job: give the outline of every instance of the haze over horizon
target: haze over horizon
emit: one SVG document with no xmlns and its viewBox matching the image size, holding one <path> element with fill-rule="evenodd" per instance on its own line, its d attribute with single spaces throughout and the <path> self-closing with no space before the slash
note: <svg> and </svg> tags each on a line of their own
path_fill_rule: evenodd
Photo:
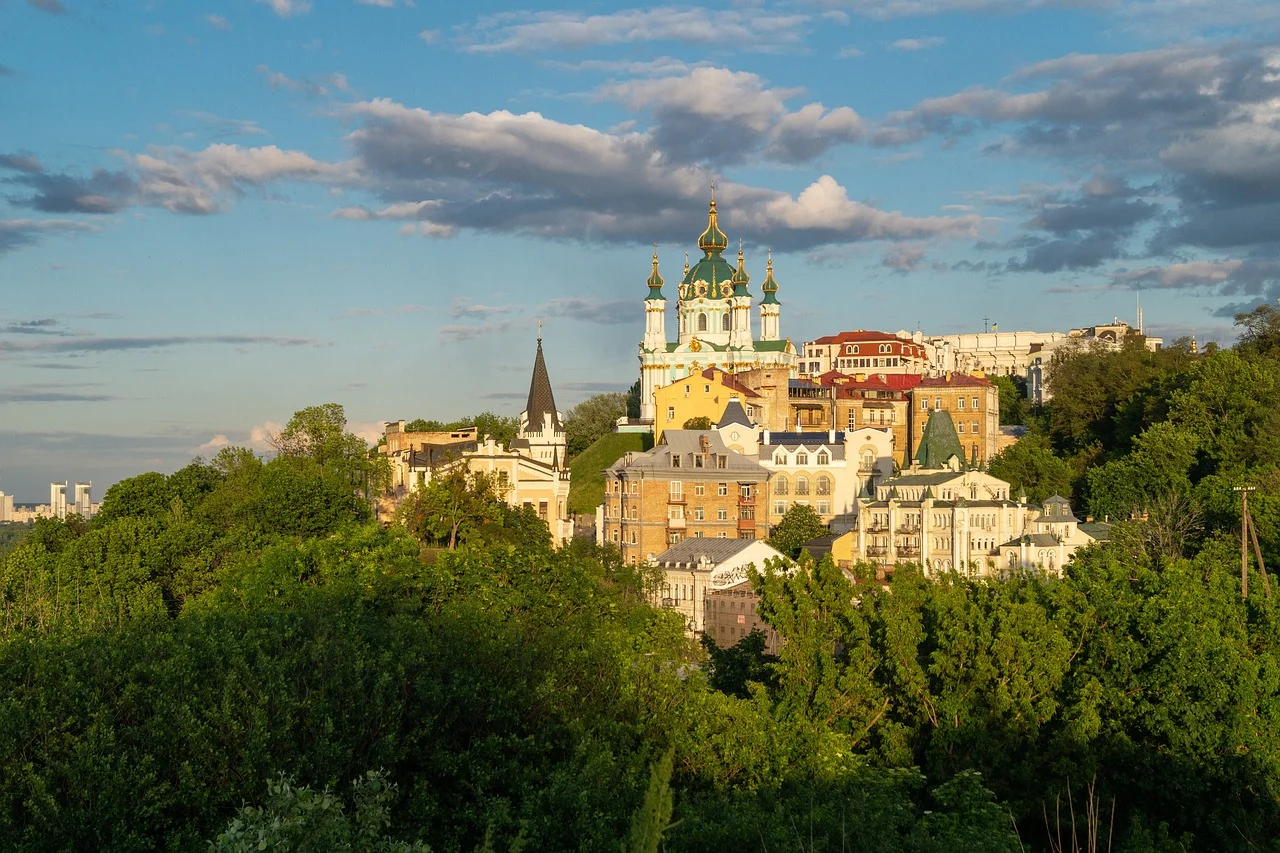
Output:
<svg viewBox="0 0 1280 853">
<path fill-rule="evenodd" d="M 510 2 L 486 8 L 381 0 L 101 4 L 84 0 L 14 0 L 0 7 L 0 231 L 0 488 L 24 502 L 47 502 L 49 480 L 93 480 L 96 500 L 113 481 L 147 470 L 171 471 L 226 444 L 255 446 L 302 406 L 338 401 L 366 439 L 386 420 L 519 413 L 527 390 L 538 320 L 560 409 L 602 390 L 625 390 L 635 379 L 652 242 L 657 242 L 669 297 L 706 218 L 707 187 L 715 180 L 722 226 L 733 243 L 743 239 L 755 297 L 772 247 L 785 337 L 798 341 L 851 328 L 981 331 L 987 319 L 1006 329 L 1059 330 L 1133 316 L 1138 292 L 1152 334 L 1230 342 L 1232 314 L 1280 295 L 1280 4 L 1247 0 L 839 0 L 643 6 L 606 2 L 541 12 Z"/>
</svg>

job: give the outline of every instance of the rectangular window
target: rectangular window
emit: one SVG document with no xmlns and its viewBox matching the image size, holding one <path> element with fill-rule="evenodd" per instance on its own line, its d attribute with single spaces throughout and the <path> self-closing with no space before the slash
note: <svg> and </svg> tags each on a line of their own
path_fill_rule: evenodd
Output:
<svg viewBox="0 0 1280 853">
<path fill-rule="evenodd" d="M 728 496 L 728 483 L 718 483 L 718 496 Z"/>
<path fill-rule="evenodd" d="M 675 407 L 668 407 L 667 412 L 667 420 L 670 421 L 674 420 L 675 416 Z"/>
<path fill-rule="evenodd" d="M 719 531 L 717 535 L 717 538 L 727 538 L 727 532 L 723 531 Z"/>
<path fill-rule="evenodd" d="M 928 401 L 927 397 L 921 399 L 921 405 L 920 407 L 922 411 L 928 411 Z"/>
<path fill-rule="evenodd" d="M 694 512 L 694 521 L 703 521 L 705 516 L 704 515 L 704 507 L 695 507 Z"/>
<path fill-rule="evenodd" d="M 695 468 L 704 468 L 704 457 L 699 454 L 695 455 L 693 459 Z"/>
<path fill-rule="evenodd" d="M 693 535 L 695 539 L 696 538 L 703 538 L 703 532 L 701 531 L 695 531 Z"/>
<path fill-rule="evenodd" d="M 830 514 L 830 501 L 818 501 L 816 507 L 817 514 L 824 516 Z"/>
<path fill-rule="evenodd" d="M 722 507 L 717 509 L 717 520 L 723 521 L 727 520 L 727 509 Z"/>
<path fill-rule="evenodd" d="M 717 468 L 722 470 L 727 468 L 727 456 L 722 454 L 717 457 Z"/>
<path fill-rule="evenodd" d="M 962 396 L 959 397 L 957 402 L 958 404 L 958 409 L 962 411 L 965 409 L 965 400 Z"/>
<path fill-rule="evenodd" d="M 701 496 L 705 494 L 705 484 L 701 483 L 697 483 L 695 486 L 695 495 Z"/>
<path fill-rule="evenodd" d="M 675 504 L 677 505 L 670 505 L 668 509 L 669 515 L 669 519 L 676 520 L 682 520 L 684 517 L 684 509 L 683 505 Z"/>
<path fill-rule="evenodd" d="M 739 484 L 739 496 L 745 498 L 750 498 L 753 494 L 753 488 L 752 484 Z"/>
<path fill-rule="evenodd" d="M 964 434 L 965 430 L 965 426 L 964 422 L 959 422 L 957 425 L 958 434 Z"/>
<path fill-rule="evenodd" d="M 972 399 L 972 407 L 975 411 L 979 409 L 979 397 L 975 396 Z"/>
<path fill-rule="evenodd" d="M 671 468 L 681 468 L 681 457 L 677 454 L 672 454 L 670 458 L 671 458 Z"/>
<path fill-rule="evenodd" d="M 638 494 L 638 482 L 632 482 L 630 485 L 630 490 L 632 494 Z"/>
<path fill-rule="evenodd" d="M 750 529 L 743 529 L 738 532 L 738 539 L 755 540 L 755 532 Z"/>
<path fill-rule="evenodd" d="M 856 410 L 850 409 L 848 413 L 847 426 L 849 430 L 856 430 Z"/>
<path fill-rule="evenodd" d="M 972 421 L 972 433 L 977 434 L 979 430 L 979 421 Z"/>
<path fill-rule="evenodd" d="M 783 500 L 775 501 L 774 510 L 774 514 L 777 516 L 782 516 L 786 514 L 787 508 L 787 501 Z"/>
<path fill-rule="evenodd" d="M 941 402 L 942 404 L 942 397 L 935 397 L 934 402 L 934 408 L 940 410 L 942 407 Z"/>
<path fill-rule="evenodd" d="M 689 398 L 690 394 L 690 386 L 686 384 L 684 388 L 684 396 Z"/>
<path fill-rule="evenodd" d="M 679 500 L 683 498 L 683 482 L 674 480 L 669 483 L 669 491 L 671 499 L 675 500 Z"/>
<path fill-rule="evenodd" d="M 539 502 L 538 513 L 539 518 L 545 521 L 547 518 L 548 506 L 548 502 L 544 500 Z"/>
</svg>

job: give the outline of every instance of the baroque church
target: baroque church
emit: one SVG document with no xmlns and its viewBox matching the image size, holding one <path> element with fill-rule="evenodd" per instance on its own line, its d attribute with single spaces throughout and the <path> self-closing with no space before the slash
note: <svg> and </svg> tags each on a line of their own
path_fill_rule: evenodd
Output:
<svg viewBox="0 0 1280 853">
<path fill-rule="evenodd" d="M 644 338 L 639 347 L 641 371 L 641 420 L 652 423 L 656 417 L 654 391 L 711 367 L 734 373 L 763 368 L 782 368 L 795 376 L 798 351 L 789 338 L 780 338 L 780 306 L 771 255 L 768 259 L 759 304 L 759 335 L 752 335 L 752 299 L 740 240 L 736 268 L 722 256 L 729 241 L 718 225 L 718 214 L 713 190 L 707 227 L 696 243 L 703 256 L 691 268 L 686 260 L 683 277 L 677 289 L 677 339 L 669 341 L 666 329 L 666 299 L 655 246 L 645 305 L 646 326 Z"/>
</svg>

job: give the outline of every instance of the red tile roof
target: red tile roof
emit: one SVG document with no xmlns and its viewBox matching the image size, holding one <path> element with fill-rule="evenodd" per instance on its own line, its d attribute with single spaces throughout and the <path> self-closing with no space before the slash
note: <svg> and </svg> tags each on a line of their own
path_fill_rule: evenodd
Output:
<svg viewBox="0 0 1280 853">
<path fill-rule="evenodd" d="M 913 343 L 908 339 L 902 339 L 895 334 L 876 331 L 858 330 L 843 332 L 818 338 L 809 343 L 816 344 L 829 344 L 850 343 L 872 341 L 887 341 L 903 343 Z"/>
</svg>

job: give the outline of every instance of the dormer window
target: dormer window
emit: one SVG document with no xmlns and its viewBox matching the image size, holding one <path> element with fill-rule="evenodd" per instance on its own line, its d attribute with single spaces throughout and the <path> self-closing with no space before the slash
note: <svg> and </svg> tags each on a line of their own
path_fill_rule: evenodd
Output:
<svg viewBox="0 0 1280 853">
<path fill-rule="evenodd" d="M 671 468 L 681 468 L 681 456 L 674 454 L 670 457 L 671 459 Z"/>
<path fill-rule="evenodd" d="M 808 456 L 806 452 L 802 451 L 796 454 L 795 465 L 801 466 L 808 465 Z"/>
<path fill-rule="evenodd" d="M 785 452 L 780 451 L 775 455 L 774 459 L 774 463 L 778 465 L 786 465 L 786 456 Z"/>
<path fill-rule="evenodd" d="M 817 453 L 817 465 L 824 466 L 829 464 L 830 460 L 829 454 L 825 450 Z"/>
</svg>

